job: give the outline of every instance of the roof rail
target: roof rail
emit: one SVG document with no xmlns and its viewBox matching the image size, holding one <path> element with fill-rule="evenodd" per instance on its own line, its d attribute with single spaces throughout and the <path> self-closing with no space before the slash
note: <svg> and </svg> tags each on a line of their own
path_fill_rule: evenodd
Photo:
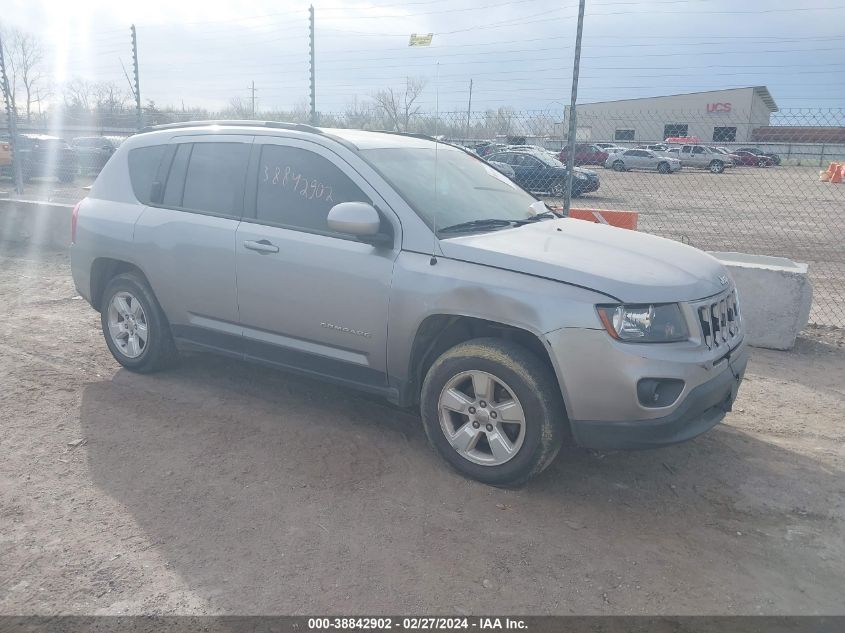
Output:
<svg viewBox="0 0 845 633">
<path fill-rule="evenodd" d="M 221 126 L 266 127 L 271 128 L 294 130 L 318 134 L 322 134 L 321 130 L 315 127 L 304 124 L 273 121 L 241 120 L 198 120 L 147 126 L 141 129 L 139 133 L 151 132 L 160 130 L 175 129 L 190 127 Z"/>
<path fill-rule="evenodd" d="M 416 138 L 438 142 L 443 142 L 438 140 L 432 136 L 420 133 L 410 132 L 406 132 L 386 130 L 374 130 L 375 132 L 396 135 L 411 137 Z"/>
</svg>

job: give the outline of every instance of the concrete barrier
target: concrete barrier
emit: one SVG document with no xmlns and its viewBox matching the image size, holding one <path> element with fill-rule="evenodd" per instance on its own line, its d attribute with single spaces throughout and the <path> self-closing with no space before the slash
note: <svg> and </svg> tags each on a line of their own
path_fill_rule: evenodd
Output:
<svg viewBox="0 0 845 633">
<path fill-rule="evenodd" d="M 40 247 L 60 250 L 68 247 L 70 243 L 71 219 L 73 205 L 68 204 L 8 199 L 0 199 L 0 241 L 36 245 Z"/>
<path fill-rule="evenodd" d="M 751 346 L 782 350 L 791 349 L 798 334 L 807 325 L 812 301 L 812 287 L 807 274 L 808 264 L 794 262 L 785 258 L 754 255 L 731 252 L 709 252 L 727 267 L 739 290 L 740 309 L 747 340 Z"/>
</svg>

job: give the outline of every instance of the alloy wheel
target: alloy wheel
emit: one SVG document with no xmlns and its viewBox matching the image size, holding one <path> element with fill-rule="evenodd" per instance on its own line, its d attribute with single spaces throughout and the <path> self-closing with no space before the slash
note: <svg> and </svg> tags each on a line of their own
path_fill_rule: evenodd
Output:
<svg viewBox="0 0 845 633">
<path fill-rule="evenodd" d="M 128 358 L 138 358 L 146 350 L 149 334 L 149 328 L 146 315 L 140 301 L 129 292 L 121 291 L 113 296 L 109 305 L 107 322 L 110 337 L 116 348 Z"/>
<path fill-rule="evenodd" d="M 447 382 L 438 398 L 438 412 L 441 430 L 452 448 L 465 459 L 474 463 L 487 466 L 496 466 L 506 463 L 518 453 L 525 439 L 526 425 L 524 410 L 513 390 L 501 379 L 487 372 L 475 370 L 459 373 Z"/>
</svg>

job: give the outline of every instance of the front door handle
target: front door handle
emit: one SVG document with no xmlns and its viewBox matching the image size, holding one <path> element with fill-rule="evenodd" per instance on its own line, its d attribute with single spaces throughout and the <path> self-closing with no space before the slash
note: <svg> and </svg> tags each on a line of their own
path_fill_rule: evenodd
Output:
<svg viewBox="0 0 845 633">
<path fill-rule="evenodd" d="M 279 252 L 279 248 L 266 239 L 265 240 L 255 241 L 251 241 L 249 240 L 244 242 L 244 248 L 262 253 L 275 253 Z"/>
</svg>

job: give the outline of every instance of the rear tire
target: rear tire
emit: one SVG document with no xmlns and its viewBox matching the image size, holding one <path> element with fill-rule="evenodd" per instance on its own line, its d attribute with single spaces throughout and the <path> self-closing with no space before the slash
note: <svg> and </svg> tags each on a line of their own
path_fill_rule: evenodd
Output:
<svg viewBox="0 0 845 633">
<path fill-rule="evenodd" d="M 724 163 L 718 160 L 713 160 L 709 165 L 709 169 L 712 173 L 721 174 L 724 170 Z"/>
<path fill-rule="evenodd" d="M 421 411 L 424 428 L 429 441 L 447 463 L 463 475 L 493 486 L 515 486 L 523 483 L 546 468 L 558 453 L 565 434 L 567 419 L 558 383 L 546 364 L 524 347 L 505 339 L 481 338 L 458 344 L 441 355 L 427 372 L 421 392 Z"/>
<path fill-rule="evenodd" d="M 133 273 L 124 273 L 113 278 L 105 288 L 101 303 L 101 324 L 106 343 L 115 359 L 123 366 L 130 370 L 141 373 L 150 373 L 172 365 L 178 356 L 168 322 L 151 289 L 140 275 Z"/>
</svg>

